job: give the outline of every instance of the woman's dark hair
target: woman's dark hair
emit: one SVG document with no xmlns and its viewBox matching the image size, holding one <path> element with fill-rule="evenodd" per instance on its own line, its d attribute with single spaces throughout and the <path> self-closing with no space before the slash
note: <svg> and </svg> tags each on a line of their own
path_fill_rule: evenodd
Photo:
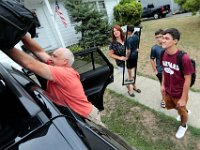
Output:
<svg viewBox="0 0 200 150">
<path fill-rule="evenodd" d="M 179 33 L 178 29 L 174 28 L 171 28 L 167 29 L 163 31 L 163 35 L 169 34 L 174 38 L 172 39 L 177 39 L 179 42 L 180 38 L 180 31 Z"/>
<path fill-rule="evenodd" d="M 120 36 L 122 41 L 126 40 L 125 39 L 125 37 L 123 31 L 119 25 L 114 25 L 112 29 L 112 40 L 115 41 L 116 41 L 116 38 L 114 34 L 114 28 L 119 31 L 120 31 Z"/>
<path fill-rule="evenodd" d="M 155 36 L 161 34 L 163 34 L 163 30 L 162 29 L 158 29 L 155 33 Z"/>
</svg>

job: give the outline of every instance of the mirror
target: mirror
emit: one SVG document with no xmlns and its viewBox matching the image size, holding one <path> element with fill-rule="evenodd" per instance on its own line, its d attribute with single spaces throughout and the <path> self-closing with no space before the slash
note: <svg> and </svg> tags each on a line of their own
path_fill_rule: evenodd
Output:
<svg viewBox="0 0 200 150">
<path fill-rule="evenodd" d="M 127 26 L 123 26 L 121 27 L 123 31 L 125 34 L 126 39 L 125 42 L 126 51 L 126 55 L 129 59 L 126 61 L 124 66 L 123 71 L 122 85 L 124 85 L 135 84 L 137 75 L 137 69 L 138 55 L 138 51 L 140 43 L 141 29 L 143 28 L 140 26 L 135 26 L 129 25 Z"/>
</svg>

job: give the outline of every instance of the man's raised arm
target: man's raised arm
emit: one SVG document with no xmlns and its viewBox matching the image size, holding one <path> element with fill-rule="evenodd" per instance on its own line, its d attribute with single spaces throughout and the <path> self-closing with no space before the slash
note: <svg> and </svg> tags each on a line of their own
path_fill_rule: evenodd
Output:
<svg viewBox="0 0 200 150">
<path fill-rule="evenodd" d="M 42 77 L 48 80 L 52 80 L 53 79 L 49 68 L 48 65 L 37 60 L 31 56 L 22 51 L 17 49 L 18 48 L 14 48 L 7 50 L 5 53 L 12 59 L 17 63 L 25 68 Z"/>
<path fill-rule="evenodd" d="M 26 35 L 21 38 L 23 39 L 21 39 L 24 44 L 25 47 L 29 50 L 41 61 L 46 63 L 48 59 L 49 60 L 51 57 L 50 58 L 49 54 L 47 54 L 41 46 L 27 34 Z"/>
</svg>

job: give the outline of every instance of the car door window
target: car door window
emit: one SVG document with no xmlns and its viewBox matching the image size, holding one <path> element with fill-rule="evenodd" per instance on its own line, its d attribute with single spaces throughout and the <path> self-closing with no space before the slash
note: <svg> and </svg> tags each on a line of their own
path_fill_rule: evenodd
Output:
<svg viewBox="0 0 200 150">
<path fill-rule="evenodd" d="M 30 115 L 22 104 L 18 98 L 19 98 L 13 93 L 17 91 L 12 91 L 6 81 L 0 73 L 0 149 L 4 149 L 8 146 L 15 143 L 19 140 L 37 127 L 41 125 L 41 123 L 37 116 L 30 116 Z M 26 79 L 22 80 L 22 83 L 28 83 Z M 27 102 L 30 99 L 25 99 L 23 100 Z M 18 75 L 13 73 L 15 77 Z M 19 78 L 22 79 L 22 78 L 23 77 Z"/>
<path fill-rule="evenodd" d="M 9 143 L 14 142 L 16 137 L 20 136 L 20 133 L 22 136 L 22 131 L 28 127 L 27 124 L 27 114 L 24 109 L 20 103 L 18 103 L 16 98 L 12 93 L 9 88 L 8 89 L 6 83 L 0 76 L 0 149 Z"/>
<path fill-rule="evenodd" d="M 82 83 L 85 93 L 89 101 L 95 106 L 102 111 L 103 107 L 103 94 L 105 89 L 107 85 L 113 81 L 113 67 L 112 65 L 104 55 L 99 48 L 91 48 L 75 54 L 75 61 L 73 65 L 73 67 L 80 75 L 80 79 Z"/>
<path fill-rule="evenodd" d="M 92 51 L 94 52 L 84 54 L 84 55 L 75 56 L 75 61 L 73 65 L 73 68 L 81 74 L 89 71 L 93 71 L 101 67 L 106 65 L 106 62 L 105 61 L 100 55 L 97 51 Z"/>
</svg>

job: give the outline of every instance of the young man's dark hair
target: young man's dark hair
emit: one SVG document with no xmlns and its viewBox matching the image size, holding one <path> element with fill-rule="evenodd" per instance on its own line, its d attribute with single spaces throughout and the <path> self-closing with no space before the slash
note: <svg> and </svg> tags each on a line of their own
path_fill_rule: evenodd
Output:
<svg viewBox="0 0 200 150">
<path fill-rule="evenodd" d="M 134 32 L 134 26 L 127 26 L 127 32 Z"/>
<path fill-rule="evenodd" d="M 173 28 L 169 28 L 169 29 L 164 30 L 162 34 L 164 35 L 169 34 L 173 37 L 173 40 L 177 39 L 179 42 L 180 38 L 180 33 L 177 29 Z"/>
<path fill-rule="evenodd" d="M 155 32 L 155 36 L 161 34 L 163 34 L 163 30 L 161 29 L 160 29 Z"/>
</svg>

